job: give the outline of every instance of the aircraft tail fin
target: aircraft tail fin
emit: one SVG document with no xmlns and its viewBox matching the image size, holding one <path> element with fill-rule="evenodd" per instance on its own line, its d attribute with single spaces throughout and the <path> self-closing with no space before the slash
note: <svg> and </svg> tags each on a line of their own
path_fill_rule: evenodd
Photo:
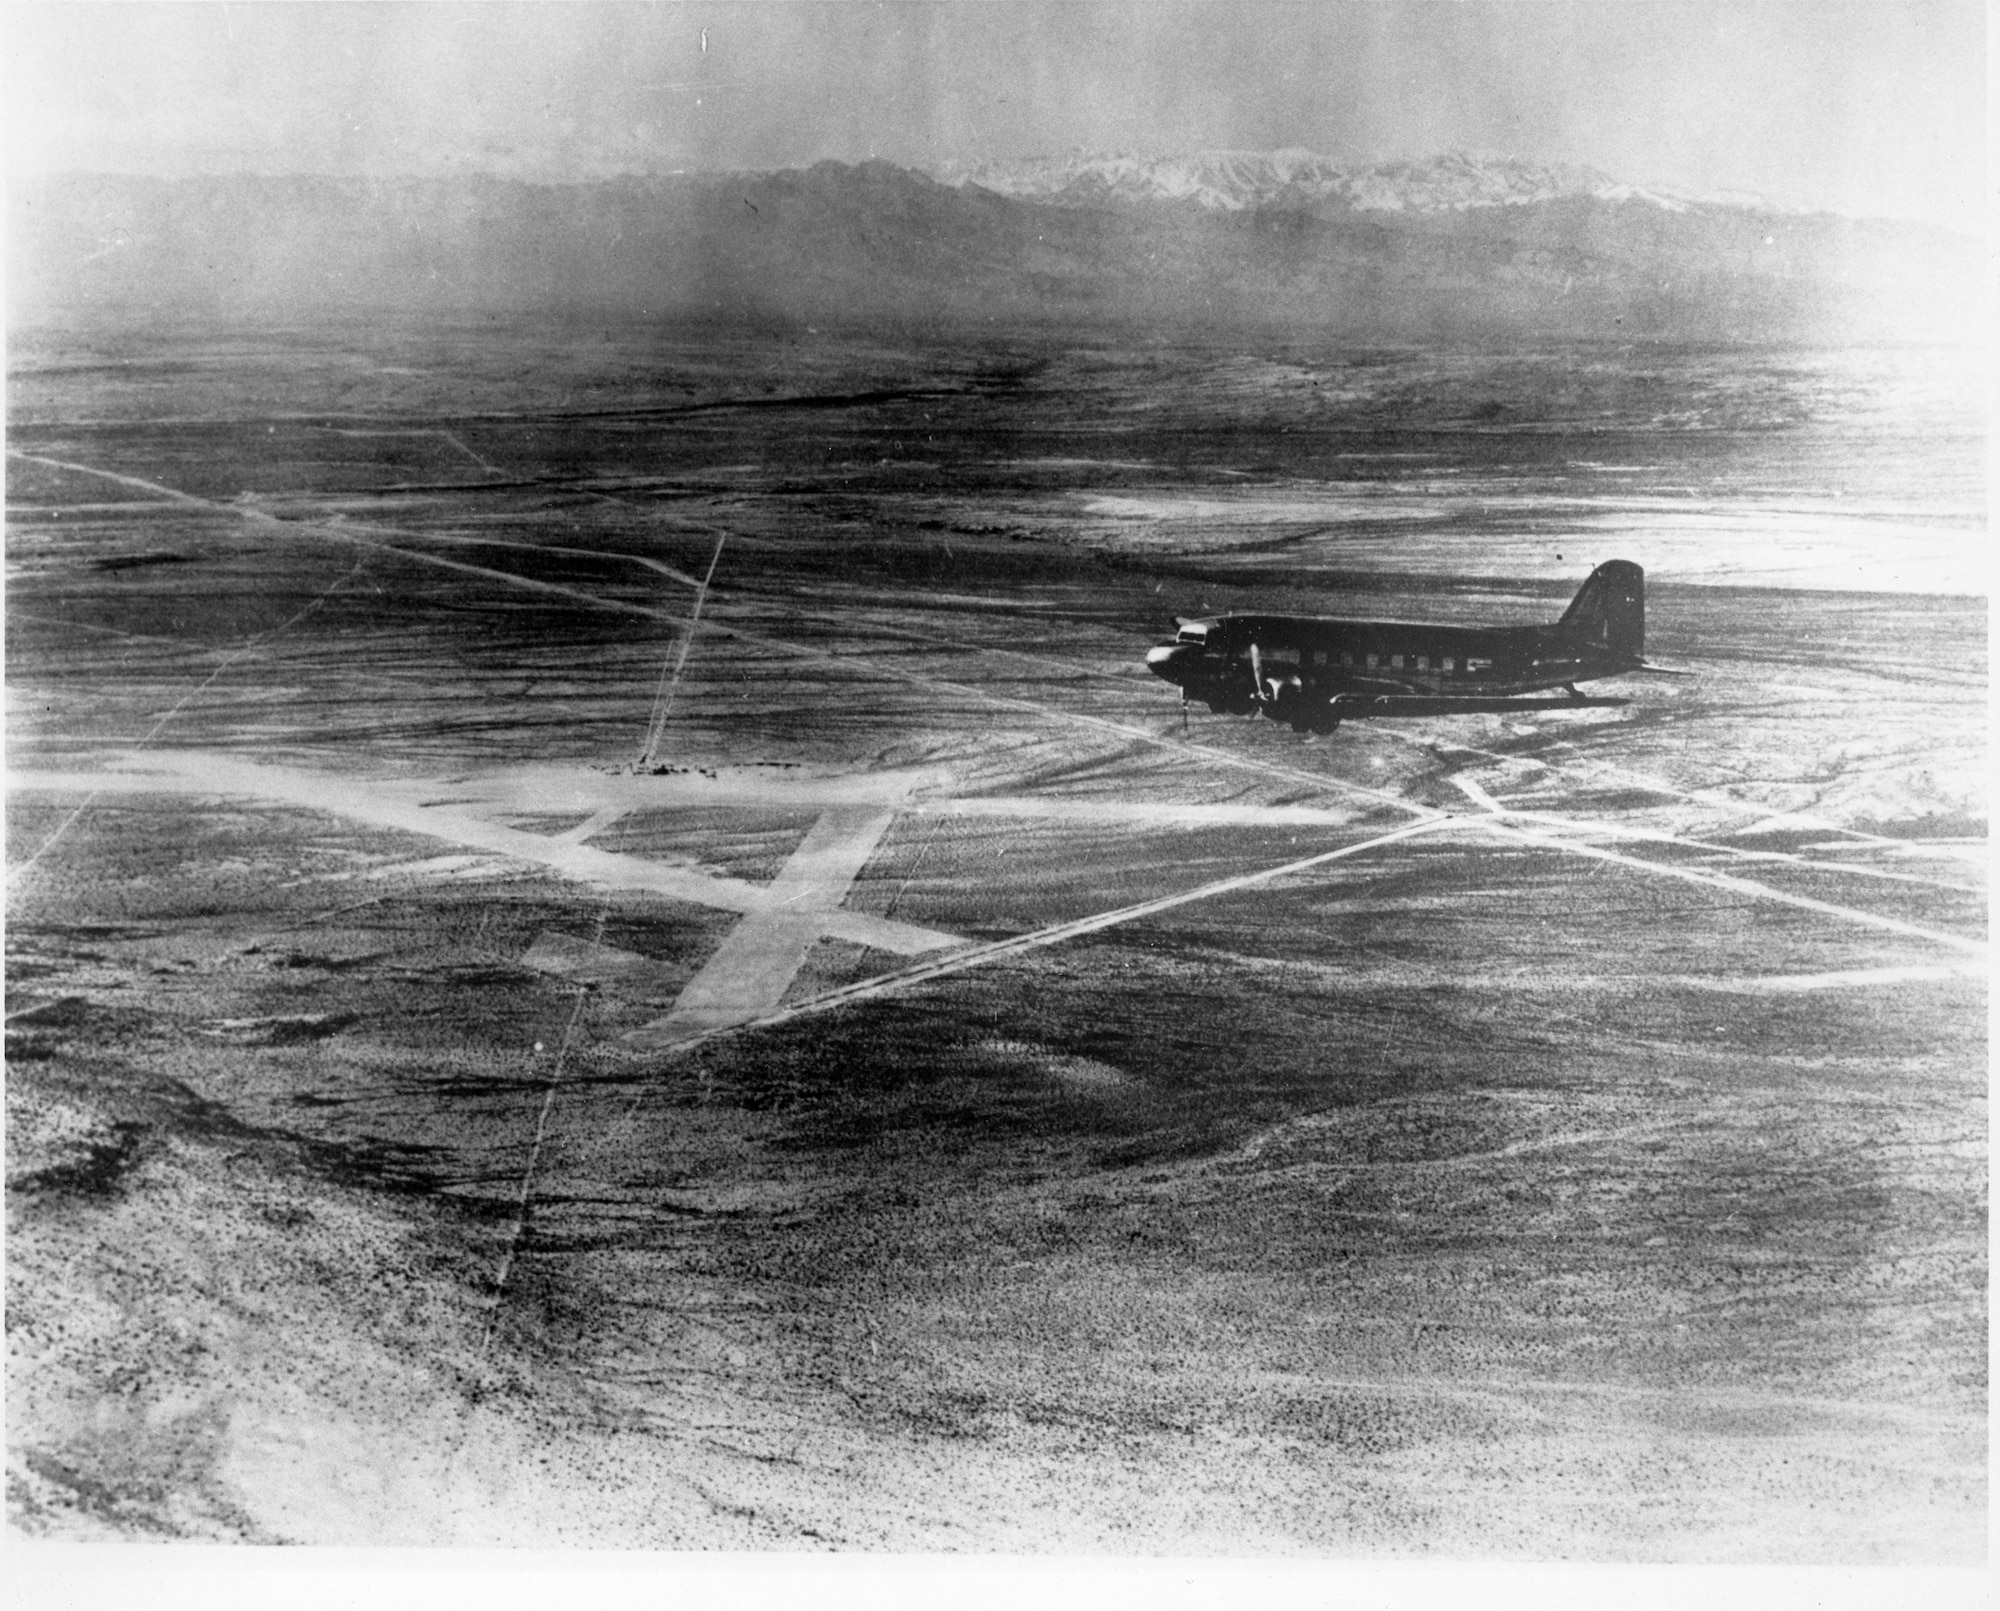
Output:
<svg viewBox="0 0 2000 1611">
<path fill-rule="evenodd" d="M 1642 661 L 1644 654 L 1644 573 L 1639 564 L 1615 559 L 1599 566 L 1586 580 L 1556 628 L 1566 641 L 1608 652 L 1619 660 Z"/>
</svg>

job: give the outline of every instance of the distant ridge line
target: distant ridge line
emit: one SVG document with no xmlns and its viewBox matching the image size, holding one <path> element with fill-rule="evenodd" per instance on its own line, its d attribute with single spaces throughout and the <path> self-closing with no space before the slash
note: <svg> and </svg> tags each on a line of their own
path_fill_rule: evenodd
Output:
<svg viewBox="0 0 2000 1611">
<path fill-rule="evenodd" d="M 1355 170 L 1294 152 L 1205 154 L 1163 165 L 1126 158 L 1055 158 L 1013 177 L 987 166 L 950 183 L 882 161 L 774 171 L 544 185 L 472 175 L 434 179 L 70 176 L 18 181 L 7 192 L 8 317 L 15 324 L 394 315 L 647 318 L 776 330 L 1078 328 L 1197 334 L 1280 330 L 1357 340 L 1632 339 L 1727 343 L 1967 340 L 1984 324 L 1983 248 L 1937 228 L 1688 202 L 1614 182 L 1595 170 L 1459 156 Z M 722 406 L 811 409 L 886 398 L 767 399 Z"/>
<path fill-rule="evenodd" d="M 1567 197 L 1637 202 L 1676 212 L 1707 205 L 1779 211 L 1766 202 L 1694 196 L 1668 187 L 1625 184 L 1593 166 L 1454 151 L 1428 158 L 1346 163 L 1300 147 L 1263 151 L 1219 149 L 1151 157 L 1119 152 L 1082 151 L 1017 160 L 942 164 L 931 171 L 939 182 L 954 186 L 973 185 L 1011 196 L 1061 202 L 1170 200 L 1221 211 L 1237 211 L 1301 201 L 1344 205 L 1357 211 L 1451 212 L 1486 206 L 1513 206 Z"/>
</svg>

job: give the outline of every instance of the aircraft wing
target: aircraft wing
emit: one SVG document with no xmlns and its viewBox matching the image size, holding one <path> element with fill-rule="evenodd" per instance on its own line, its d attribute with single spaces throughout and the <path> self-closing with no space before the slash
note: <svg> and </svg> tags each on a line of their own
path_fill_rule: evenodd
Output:
<svg viewBox="0 0 2000 1611">
<path fill-rule="evenodd" d="M 1331 712 L 1342 719 L 1412 717 L 1429 717 L 1454 714 L 1551 711 L 1598 707 L 1618 707 L 1630 703 L 1626 698 L 1580 695 L 1575 697 L 1380 695 L 1342 694 L 1332 700 Z"/>
</svg>

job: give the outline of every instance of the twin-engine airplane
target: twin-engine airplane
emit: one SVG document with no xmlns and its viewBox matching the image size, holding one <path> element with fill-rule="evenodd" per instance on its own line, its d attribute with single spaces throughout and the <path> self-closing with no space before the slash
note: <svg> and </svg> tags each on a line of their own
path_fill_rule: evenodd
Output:
<svg viewBox="0 0 2000 1611">
<path fill-rule="evenodd" d="M 1587 579 L 1563 617 L 1553 625 L 1478 627 L 1234 613 L 1206 619 L 1180 619 L 1177 638 L 1148 652 L 1147 668 L 1215 712 L 1262 714 L 1302 732 L 1332 733 L 1342 720 L 1624 705 L 1625 699 L 1581 695 L 1577 682 L 1621 674 L 1663 669 L 1644 664 L 1644 579 L 1640 565 L 1616 559 L 1601 565 Z M 1559 699 L 1519 697 L 1550 687 L 1568 691 Z"/>
</svg>

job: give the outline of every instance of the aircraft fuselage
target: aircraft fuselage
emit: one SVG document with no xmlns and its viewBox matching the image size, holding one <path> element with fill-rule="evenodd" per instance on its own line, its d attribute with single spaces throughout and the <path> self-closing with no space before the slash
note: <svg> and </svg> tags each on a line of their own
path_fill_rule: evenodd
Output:
<svg viewBox="0 0 2000 1611">
<path fill-rule="evenodd" d="M 1307 728 L 1329 728 L 1344 716 L 1432 715 L 1517 708 L 1523 696 L 1554 688 L 1568 689 L 1569 698 L 1548 705 L 1623 703 L 1577 695 L 1575 683 L 1642 669 L 1643 584 L 1639 566 L 1614 561 L 1599 569 L 1562 622 L 1548 625 L 1481 627 L 1267 614 L 1231 614 L 1181 622 L 1176 639 L 1149 652 L 1148 669 L 1215 711 L 1263 712 Z"/>
</svg>

